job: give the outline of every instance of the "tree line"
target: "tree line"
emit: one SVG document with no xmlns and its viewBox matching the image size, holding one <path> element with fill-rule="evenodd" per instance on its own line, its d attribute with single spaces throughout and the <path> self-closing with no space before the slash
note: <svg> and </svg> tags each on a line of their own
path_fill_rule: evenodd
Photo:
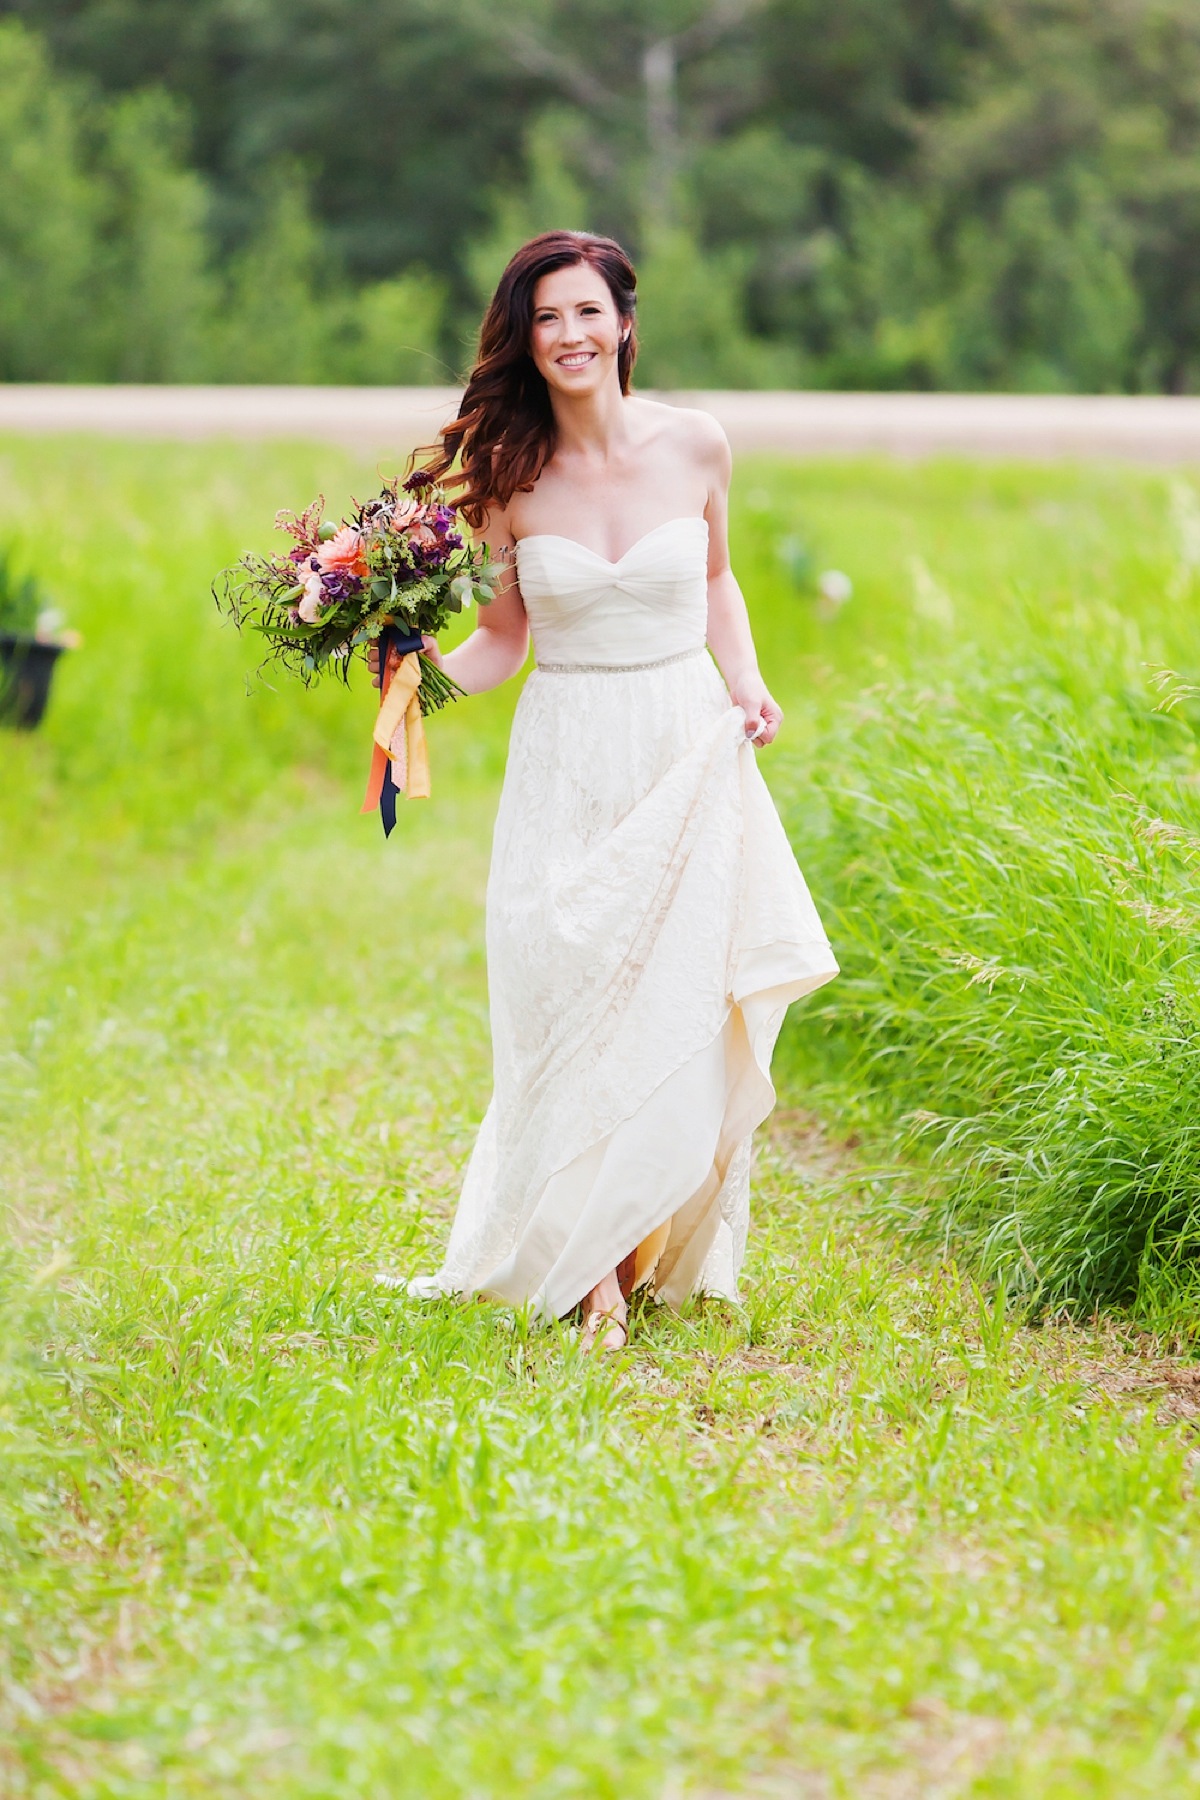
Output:
<svg viewBox="0 0 1200 1800">
<path fill-rule="evenodd" d="M 12 380 L 442 381 L 462 372 L 481 304 L 511 248 L 533 231 L 560 224 L 613 232 L 639 260 L 643 382 L 665 385 L 1148 391 L 1200 389 L 1200 7 L 1192 0 L 511 0 L 122 0 L 8 0 L 0 24 L 0 376 Z"/>
</svg>

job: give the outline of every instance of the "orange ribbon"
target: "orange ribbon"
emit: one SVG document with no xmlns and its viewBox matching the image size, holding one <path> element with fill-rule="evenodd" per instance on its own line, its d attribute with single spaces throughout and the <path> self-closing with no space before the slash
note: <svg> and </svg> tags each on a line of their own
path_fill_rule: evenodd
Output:
<svg viewBox="0 0 1200 1800">
<path fill-rule="evenodd" d="M 378 809 L 387 765 L 391 761 L 392 779 L 397 789 L 412 799 L 429 798 L 431 790 L 427 743 L 418 694 L 421 677 L 420 657 L 415 650 L 401 656 L 392 649 L 381 672 L 380 705 L 373 731 L 374 749 L 362 813 Z"/>
</svg>

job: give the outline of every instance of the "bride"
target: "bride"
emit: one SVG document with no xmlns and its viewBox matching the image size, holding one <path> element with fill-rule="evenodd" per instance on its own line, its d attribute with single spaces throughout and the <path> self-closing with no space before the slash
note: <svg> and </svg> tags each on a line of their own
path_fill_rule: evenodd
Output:
<svg viewBox="0 0 1200 1800">
<path fill-rule="evenodd" d="M 477 363 L 429 471 L 442 476 L 459 460 L 460 507 L 469 524 L 510 566 L 497 597 L 442 666 L 468 694 L 492 689 L 522 669 L 532 631 L 536 662 L 517 706 L 487 890 L 487 952 L 495 1089 L 469 1163 L 442 1270 L 408 1284 L 414 1294 L 485 1294 L 559 1317 L 582 1305 L 587 1348 L 619 1349 L 628 1339 L 627 1296 L 643 1283 L 673 1304 L 695 1289 L 734 1298 L 747 1230 L 751 1133 L 774 1105 L 769 1062 L 787 1004 L 833 977 L 838 967 L 753 756 L 776 737 L 783 715 L 764 684 L 727 546 L 728 443 L 713 417 L 630 394 L 636 349 L 634 268 L 614 241 L 560 230 L 529 241 L 506 267 L 483 324 Z"/>
</svg>

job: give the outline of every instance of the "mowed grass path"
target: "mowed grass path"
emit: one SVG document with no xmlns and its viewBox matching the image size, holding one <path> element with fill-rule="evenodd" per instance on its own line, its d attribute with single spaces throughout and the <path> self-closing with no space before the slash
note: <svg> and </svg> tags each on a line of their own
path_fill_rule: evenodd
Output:
<svg viewBox="0 0 1200 1800">
<path fill-rule="evenodd" d="M 431 1266 L 489 1084 L 481 920 L 488 837 L 512 696 L 496 696 L 434 726 L 435 802 L 406 812 L 390 846 L 356 812 L 367 693 L 242 697 L 246 647 L 215 629 L 204 595 L 209 570 L 256 538 L 276 503 L 365 486 L 370 473 L 305 450 L 9 445 L 0 475 L 0 525 L 25 539 L 87 633 L 44 736 L 2 739 L 0 1147 L 9 1224 L 0 1330 L 0 1544 L 4 1632 L 0 1791 L 18 1796 L 647 1796 L 1200 1795 L 1197 1553 L 1190 1370 L 1116 1328 L 1026 1330 L 951 1268 L 907 1260 L 861 1220 L 856 1163 L 833 1110 L 816 1119 L 792 1090 L 759 1157 L 745 1305 L 647 1315 L 627 1358 L 583 1363 L 570 1337 L 485 1306 L 418 1308 L 375 1287 L 377 1268 Z M 742 487 L 743 568 L 798 746 L 776 779 L 799 780 L 819 709 L 924 642 L 938 620 L 904 614 L 908 555 L 954 573 L 982 634 L 1002 627 L 1005 586 L 1027 566 L 1051 583 L 1141 557 L 1165 505 L 1154 477 L 761 466 Z M 765 528 L 793 531 L 790 508 L 856 577 L 871 639 L 848 617 L 823 625 L 775 573 Z M 1064 544 L 1062 508 L 1082 521 Z"/>
</svg>

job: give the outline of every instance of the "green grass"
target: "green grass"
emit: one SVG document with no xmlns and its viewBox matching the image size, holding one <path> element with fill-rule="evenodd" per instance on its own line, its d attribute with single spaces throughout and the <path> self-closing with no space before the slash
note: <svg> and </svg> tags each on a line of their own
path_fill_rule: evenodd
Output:
<svg viewBox="0 0 1200 1800">
<path fill-rule="evenodd" d="M 766 761 L 849 969 L 820 1025 L 794 1027 L 783 1060 L 790 1087 L 758 1166 L 745 1306 L 646 1316 L 631 1355 L 605 1367 L 580 1362 L 570 1337 L 487 1307 L 414 1307 L 375 1288 L 376 1268 L 431 1266 L 488 1086 L 481 894 L 512 693 L 489 697 L 433 722 L 434 802 L 405 812 L 389 846 L 357 811 L 371 701 L 367 690 L 243 694 L 249 648 L 219 626 L 205 591 L 210 571 L 262 536 L 275 506 L 367 487 L 375 472 L 317 450 L 8 442 L 0 462 L 0 520 L 83 630 L 43 733 L 0 738 L 1 1145 L 8 1224 L 0 1314 L 0 1791 L 18 1796 L 432 1797 L 1048 1796 L 1200 1796 L 1193 1373 L 1123 1321 L 1037 1328 L 919 1241 L 887 1231 L 896 1193 L 844 1139 L 910 1110 L 975 1106 L 980 1083 L 961 1067 L 964 1005 L 1004 995 L 922 946 L 1014 956 L 1001 899 L 1052 882 L 1083 966 L 1156 992 L 1171 953 L 1142 970 L 1137 910 L 1070 911 L 1062 896 L 1088 852 L 1144 848 L 1125 898 L 1186 907 L 1186 875 L 1137 834 L 1140 798 L 1165 808 L 1191 755 L 1187 723 L 1152 722 L 1137 663 L 1195 666 L 1165 482 L 1155 475 L 873 465 L 749 466 L 740 478 L 737 549 L 794 748 Z M 1030 703 L 1012 734 L 995 730 L 1019 667 L 1062 670 L 1062 631 L 1039 649 L 1013 626 L 1017 587 L 1059 616 L 1078 603 L 1112 621 L 1058 711 Z M 963 921 L 998 809 L 1030 767 L 1039 773 L 1027 864 L 993 889 L 984 939 Z M 856 580 L 856 598 L 833 620 L 780 579 L 773 543 L 801 529 Z M 1003 1081 L 1046 1022 L 986 1013 L 998 1107 L 1017 1105 Z M 962 1206 L 953 1166 L 935 1166 L 903 1200 Z M 893 1082 L 864 1047 L 889 1040 L 920 1072 Z M 1071 970 L 1037 991 L 1063 1023 Z M 1102 800 L 1116 776 L 1136 795 L 1122 814 Z M 861 809 L 844 799 L 849 775 L 869 776 Z"/>
<path fill-rule="evenodd" d="M 1196 1338 L 1200 1224 L 1200 916 L 1194 890 L 1200 847 L 1200 586 L 1166 519 L 1144 519 L 1129 548 L 1122 542 L 1137 516 L 1109 522 L 1110 552 L 1064 587 L 1014 582 L 1003 626 L 971 606 L 963 629 L 892 664 L 848 705 L 824 709 L 815 756 L 781 783 L 800 858 L 825 897 L 845 976 L 796 1022 L 793 1039 L 813 1080 L 836 1068 L 842 1099 L 900 1127 L 900 1143 L 935 1153 L 916 1191 L 904 1178 L 883 1211 L 1045 1306 L 1130 1305 L 1139 1316 L 1189 1342 Z M 1176 487 L 1176 515 L 1192 490 Z"/>
</svg>

